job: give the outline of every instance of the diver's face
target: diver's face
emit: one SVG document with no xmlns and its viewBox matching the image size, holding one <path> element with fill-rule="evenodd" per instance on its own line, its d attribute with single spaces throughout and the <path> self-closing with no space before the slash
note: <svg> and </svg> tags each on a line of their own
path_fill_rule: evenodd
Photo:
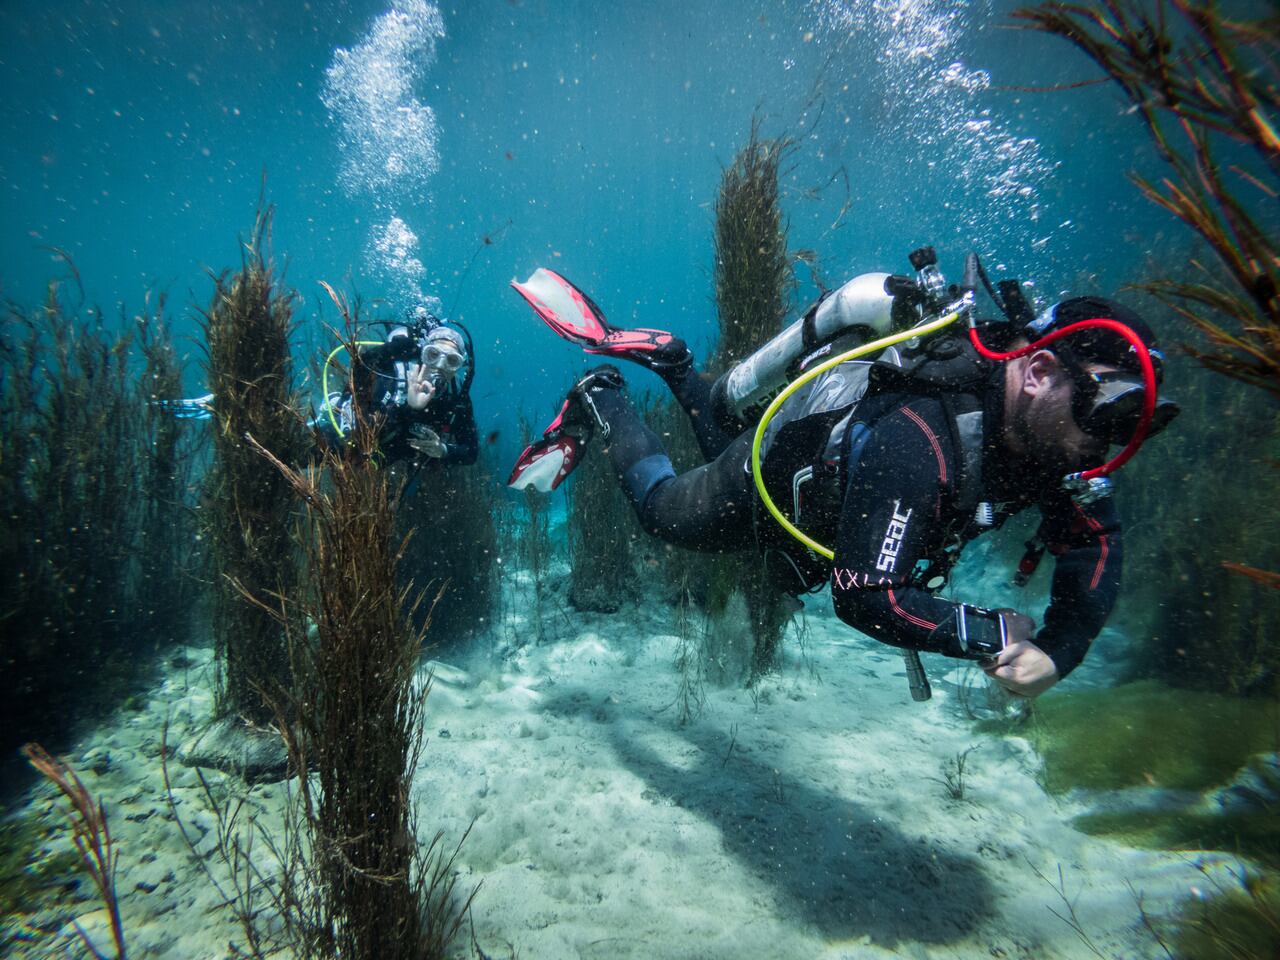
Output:
<svg viewBox="0 0 1280 960">
<path fill-rule="evenodd" d="M 464 363 L 464 357 L 452 343 L 446 340 L 428 341 L 422 352 L 423 365 L 432 381 L 439 387 L 450 383 Z"/>
<path fill-rule="evenodd" d="M 1072 400 L 1076 386 L 1071 376 L 1055 355 L 1047 350 L 1041 350 L 1011 364 L 1006 401 L 1006 440 L 1014 453 L 1021 455 L 1043 470 L 1057 474 L 1075 472 L 1099 465 L 1105 460 L 1108 443 L 1083 432 L 1072 413 Z M 1090 371 L 1102 372 L 1112 369 L 1101 365 L 1089 366 Z"/>
</svg>

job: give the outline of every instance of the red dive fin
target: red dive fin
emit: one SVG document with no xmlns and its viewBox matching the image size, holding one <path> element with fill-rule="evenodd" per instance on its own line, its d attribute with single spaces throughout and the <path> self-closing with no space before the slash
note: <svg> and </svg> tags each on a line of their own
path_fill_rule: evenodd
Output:
<svg viewBox="0 0 1280 960">
<path fill-rule="evenodd" d="M 561 337 L 585 347 L 601 345 L 611 332 L 603 314 L 588 296 L 559 274 L 545 268 L 538 268 L 523 284 L 512 280 L 511 284 L 530 305 L 544 322 Z"/>
<path fill-rule="evenodd" d="M 586 352 L 636 362 L 658 373 L 686 369 L 692 362 L 692 356 L 683 341 L 668 332 L 649 328 L 617 329 L 608 324 L 603 313 L 589 296 L 559 274 L 545 268 L 538 268 L 523 284 L 513 280 L 511 284 L 526 300 L 545 323 L 561 337 L 582 346 Z"/>
<path fill-rule="evenodd" d="M 508 481 L 508 486 L 515 489 L 523 489 L 530 486 L 543 492 L 552 492 L 563 482 L 577 465 L 585 439 L 565 430 L 566 415 L 570 412 L 573 397 L 567 397 L 556 417 L 543 432 L 543 437 L 526 447 L 516 462 Z"/>
</svg>

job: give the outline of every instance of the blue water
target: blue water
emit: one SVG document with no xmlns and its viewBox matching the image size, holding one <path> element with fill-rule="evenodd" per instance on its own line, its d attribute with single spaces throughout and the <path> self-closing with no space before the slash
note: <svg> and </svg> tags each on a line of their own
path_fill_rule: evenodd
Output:
<svg viewBox="0 0 1280 960">
<path fill-rule="evenodd" d="M 387 3 L 6 3 L 0 33 L 0 183 L 0 293 L 31 304 L 60 270 L 46 248 L 63 249 L 75 260 L 90 304 L 137 309 L 149 287 L 168 291 L 181 331 L 194 332 L 191 307 L 208 303 L 208 273 L 238 264 L 237 239 L 250 227 L 263 175 L 276 212 L 273 250 L 302 299 L 305 344 L 323 345 L 321 279 L 396 311 L 417 292 L 473 327 L 480 350 L 475 395 L 482 427 L 509 429 L 516 408 L 541 419 L 582 361 L 580 353 L 550 337 L 505 284 L 551 265 L 581 284 L 618 321 L 671 326 L 704 350 L 714 334 L 711 231 L 717 182 L 759 110 L 765 135 L 790 134 L 799 142 L 784 186 L 792 249 L 813 248 L 828 285 L 869 269 L 905 270 L 908 250 L 932 242 L 955 273 L 965 250 L 978 248 L 998 275 L 1034 278 L 1045 297 L 1085 281 L 1109 289 L 1133 273 L 1179 229 L 1139 197 L 1124 175 L 1155 166 L 1141 128 L 1108 84 L 1046 94 L 1017 91 L 1094 77 L 1092 68 L 1063 43 L 1009 27 L 1011 3 L 974 3 L 695 3 L 480 2 L 441 7 L 403 2 L 396 22 Z M 365 44 L 365 73 L 347 77 L 346 105 L 326 92 L 326 73 L 343 50 L 357 55 Z M 394 217 L 416 244 L 376 247 Z M 816 290 L 802 267 L 798 307 Z M 383 164 L 400 136 L 399 169 Z"/>
</svg>

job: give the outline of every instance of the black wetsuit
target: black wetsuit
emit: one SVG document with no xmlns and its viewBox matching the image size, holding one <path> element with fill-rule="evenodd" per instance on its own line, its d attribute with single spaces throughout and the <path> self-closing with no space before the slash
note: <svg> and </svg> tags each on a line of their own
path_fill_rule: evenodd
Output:
<svg viewBox="0 0 1280 960">
<path fill-rule="evenodd" d="M 419 460 L 423 463 L 458 464 L 468 465 L 476 462 L 479 449 L 477 427 L 469 394 L 460 388 L 456 380 L 432 398 L 426 409 L 420 411 L 409 408 L 404 401 L 406 386 L 399 364 L 418 361 L 419 349 L 415 340 L 407 336 L 396 336 L 386 343 L 363 349 L 360 354 L 360 364 L 356 369 L 356 389 L 369 400 L 370 409 L 382 412 L 385 420 L 379 439 L 381 453 L 390 462 Z M 415 427 L 426 427 L 435 432 L 445 446 L 442 457 L 428 457 L 409 445 Z M 325 417 L 317 424 L 328 440 L 332 443 L 337 436 Z"/>
<path fill-rule="evenodd" d="M 1056 558 L 1049 606 L 1034 642 L 1050 656 L 1063 677 L 1081 662 L 1114 604 L 1118 590 L 1122 550 L 1119 521 L 1110 498 L 1081 508 L 1061 489 L 1061 476 L 1014 475 L 1004 466 L 992 439 L 999 436 L 1003 381 L 991 375 L 975 404 L 983 410 L 976 450 L 963 450 L 952 419 L 954 405 L 937 397 L 896 391 L 871 394 L 856 405 L 858 451 L 839 435 L 836 413 L 787 420 L 788 400 L 777 417 L 783 423 L 764 457 L 763 478 L 776 504 L 792 507 L 797 469 L 816 465 L 817 477 L 798 524 L 811 536 L 834 549 L 834 563 L 808 551 L 780 527 L 760 505 L 749 466 L 754 429 L 730 439 L 711 422 L 708 382 L 693 372 L 667 378 L 678 400 L 691 417 L 707 464 L 676 477 L 658 437 L 641 422 L 621 391 L 605 389 L 591 395 L 610 432 L 607 449 L 645 529 L 668 542 L 715 553 L 757 548 L 795 593 L 830 581 L 836 614 L 846 622 L 877 639 L 896 646 L 959 656 L 956 613 L 973 609 L 935 595 L 965 543 L 1027 507 L 1038 504 L 1044 517 L 1039 535 Z M 822 459 L 833 447 L 833 436 L 843 444 L 845 468 L 821 475 L 837 458 Z M 979 500 L 991 505 L 990 523 L 977 523 L 974 507 Z M 981 479 L 967 484 L 959 478 L 968 471 Z"/>
</svg>

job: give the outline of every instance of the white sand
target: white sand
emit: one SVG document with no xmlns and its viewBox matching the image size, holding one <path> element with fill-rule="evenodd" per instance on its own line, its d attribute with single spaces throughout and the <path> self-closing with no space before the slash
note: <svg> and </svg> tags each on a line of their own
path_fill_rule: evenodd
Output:
<svg viewBox="0 0 1280 960">
<path fill-rule="evenodd" d="M 470 663 L 439 664 L 427 711 L 427 745 L 413 790 L 424 835 L 442 829 L 451 844 L 476 819 L 459 859 L 461 890 L 483 882 L 473 908 L 477 941 L 490 957 L 551 958 L 1063 958 L 1092 956 L 1063 919 L 1064 904 L 1051 885 L 1061 873 L 1080 920 L 1105 956 L 1122 958 L 1160 955 L 1141 927 L 1130 884 L 1153 913 L 1165 912 L 1203 880 L 1188 855 L 1138 850 L 1080 833 L 1069 824 L 1080 807 L 1047 796 L 1037 781 L 1038 758 L 1026 740 L 979 735 L 958 700 L 964 665 L 926 656 L 935 694 L 925 705 L 911 702 L 900 655 L 838 623 L 824 595 L 808 599 L 808 636 L 802 647 L 788 637 L 782 671 L 755 691 L 710 688 L 702 716 L 682 728 L 673 705 L 678 684 L 669 610 L 586 616 L 561 606 L 549 624 L 553 642 L 499 656 L 492 646 Z M 169 819 L 158 763 L 160 729 L 168 715 L 175 745 L 209 714 L 208 649 L 191 650 L 201 667 L 171 671 L 145 708 L 86 738 L 70 757 L 106 805 L 120 852 L 119 890 L 132 956 L 188 960 L 228 956 L 227 943 L 243 938 Z M 196 833 L 213 829 L 191 771 L 173 765 L 182 816 Z M 67 956 L 67 930 L 9 944 L 14 957 Z M 68 905 L 100 942 L 107 930 L 86 878 Z M 50 789 L 32 791 L 32 805 L 50 827 L 49 852 L 67 847 Z M 965 800 L 952 800 L 940 780 L 955 755 L 969 748 Z M 251 804 L 268 826 L 276 820 L 284 791 L 278 784 L 251 789 Z M 507 640 L 525 631 L 516 615 L 502 629 Z M 106 754 L 110 766 L 99 775 L 89 769 Z M 199 844 L 202 853 L 214 845 L 211 831 Z M 205 862 L 221 878 L 215 854 Z"/>
</svg>

